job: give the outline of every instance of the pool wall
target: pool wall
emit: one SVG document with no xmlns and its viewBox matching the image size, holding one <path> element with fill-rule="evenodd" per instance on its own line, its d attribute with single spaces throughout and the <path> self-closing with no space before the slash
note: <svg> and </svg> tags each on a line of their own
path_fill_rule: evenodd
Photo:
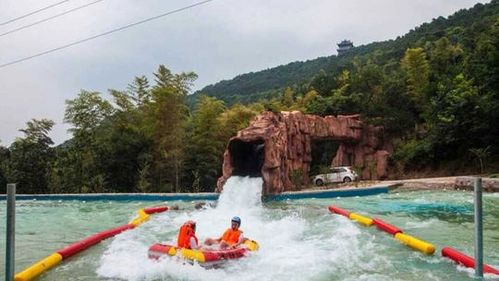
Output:
<svg viewBox="0 0 499 281">
<path fill-rule="evenodd" d="M 286 192 L 276 195 L 270 195 L 265 197 L 266 200 L 275 201 L 279 201 L 297 199 L 309 199 L 316 198 L 320 199 L 329 198 L 345 197 L 366 196 L 381 194 L 389 192 L 389 187 L 385 186 L 378 187 L 357 188 L 343 189 L 326 190 L 312 191 L 308 191 Z"/>
<path fill-rule="evenodd" d="M 67 200 L 90 201 L 175 201 L 190 201 L 201 200 L 214 201 L 218 199 L 220 193 L 156 193 L 152 194 L 138 193 L 133 194 L 128 193 L 124 194 L 111 193 L 101 194 L 20 194 L 16 195 L 16 200 Z M 306 191 L 286 192 L 276 195 L 268 195 L 263 198 L 267 201 L 280 201 L 292 199 L 330 198 L 343 197 L 365 196 L 381 194 L 389 192 L 389 187 L 383 186 L 381 187 L 353 188 L 349 189 L 334 189 L 314 191 Z M 0 200 L 6 200 L 6 195 L 0 195 Z"/>
<path fill-rule="evenodd" d="M 217 200 L 219 195 L 218 193 L 206 193 L 166 194 L 162 194 L 158 193 L 154 194 L 145 194 L 141 193 L 137 194 L 132 194 L 128 193 L 124 194 L 109 193 L 107 194 L 16 194 L 16 200 L 67 200 L 90 201 L 107 201 L 105 200 L 114 201 L 175 201 L 180 200 L 184 201 L 207 200 Z M 6 200 L 6 195 L 0 195 L 0 200 Z"/>
</svg>

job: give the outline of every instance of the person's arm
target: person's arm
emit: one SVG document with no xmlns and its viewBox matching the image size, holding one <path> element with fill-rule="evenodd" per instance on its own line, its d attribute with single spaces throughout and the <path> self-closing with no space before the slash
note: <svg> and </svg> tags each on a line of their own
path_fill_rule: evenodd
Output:
<svg viewBox="0 0 499 281">
<path fill-rule="evenodd" d="M 220 243 L 221 243 L 223 239 L 223 238 L 227 232 L 229 230 L 223 231 L 225 232 L 221 235 L 223 236 L 221 236 L 215 240 L 219 241 L 217 242 Z"/>
<path fill-rule="evenodd" d="M 244 238 L 242 231 L 239 237 L 239 239 L 237 243 L 231 246 L 231 248 L 236 248 L 243 243 L 246 239 L 247 238 Z"/>
<path fill-rule="evenodd" d="M 195 237 L 191 237 L 189 242 L 190 244 L 191 249 L 195 249 L 199 248 L 199 245 L 197 244 L 195 239 L 193 238 Z"/>
</svg>

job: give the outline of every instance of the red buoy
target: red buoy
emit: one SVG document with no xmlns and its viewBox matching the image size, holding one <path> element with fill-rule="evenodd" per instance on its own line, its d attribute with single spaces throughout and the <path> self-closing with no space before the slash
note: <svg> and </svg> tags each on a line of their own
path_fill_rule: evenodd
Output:
<svg viewBox="0 0 499 281">
<path fill-rule="evenodd" d="M 157 207 L 153 207 L 145 208 L 143 209 L 146 214 L 151 214 L 163 212 L 168 210 L 168 207 L 166 206 L 155 206 Z"/>
<path fill-rule="evenodd" d="M 349 218 L 350 212 L 346 210 L 340 208 L 333 205 L 329 206 L 328 208 L 330 212 L 342 215 L 348 218 Z"/>
<path fill-rule="evenodd" d="M 108 238 L 116 235 L 126 230 L 133 228 L 133 225 L 127 224 L 115 228 L 100 232 L 96 234 L 90 236 L 84 239 L 67 246 L 57 252 L 65 259 L 74 255 Z"/>
<path fill-rule="evenodd" d="M 444 247 L 441 252 L 443 257 L 447 257 L 464 266 L 470 268 L 475 268 L 475 261 L 473 258 L 466 255 L 452 248 L 448 247 Z M 499 275 L 499 270 L 495 269 L 488 265 L 484 264 L 483 267 L 483 272 L 486 273 L 496 274 Z"/>
<path fill-rule="evenodd" d="M 403 231 L 396 227 L 380 219 L 374 217 L 373 222 L 379 229 L 388 233 L 394 235 L 398 233 L 402 233 Z"/>
</svg>

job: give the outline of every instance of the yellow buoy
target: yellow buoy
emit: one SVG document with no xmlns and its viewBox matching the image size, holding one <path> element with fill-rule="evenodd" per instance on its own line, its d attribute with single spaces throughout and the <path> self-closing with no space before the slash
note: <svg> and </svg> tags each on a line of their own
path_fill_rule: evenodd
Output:
<svg viewBox="0 0 499 281">
<path fill-rule="evenodd" d="M 139 209 L 138 212 L 139 217 L 149 217 L 149 215 L 143 210 L 145 209 Z"/>
<path fill-rule="evenodd" d="M 371 226 L 373 224 L 373 220 L 369 218 L 365 217 L 355 213 L 350 213 L 349 218 L 352 220 L 354 220 L 365 226 Z"/>
<path fill-rule="evenodd" d="M 435 252 L 435 246 L 427 242 L 423 241 L 409 235 L 402 233 L 397 233 L 394 238 L 398 240 L 402 243 L 414 249 L 422 252 L 426 254 L 431 255 Z"/>
<path fill-rule="evenodd" d="M 51 268 L 56 265 L 62 261 L 62 257 L 59 253 L 55 253 L 43 259 L 38 262 L 27 268 L 23 271 L 15 275 L 15 281 L 27 281 L 31 280 L 47 270 Z"/>
<path fill-rule="evenodd" d="M 138 212 L 138 217 L 131 221 L 129 224 L 131 224 L 135 227 L 136 227 L 143 223 L 149 219 L 150 215 L 147 214 L 143 209 L 139 209 Z"/>
</svg>

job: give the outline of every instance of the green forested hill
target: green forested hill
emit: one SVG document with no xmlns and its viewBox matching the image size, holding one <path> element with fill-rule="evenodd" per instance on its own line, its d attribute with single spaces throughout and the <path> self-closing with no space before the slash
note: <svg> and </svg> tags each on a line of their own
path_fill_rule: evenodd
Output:
<svg viewBox="0 0 499 281">
<path fill-rule="evenodd" d="M 463 9 L 446 18 L 442 17 L 436 18 L 430 23 L 425 23 L 404 35 L 393 40 L 373 43 L 356 47 L 344 55 L 339 57 L 335 55 L 310 60 L 302 62 L 295 62 L 256 72 L 239 75 L 229 80 L 224 80 L 212 85 L 209 85 L 189 96 L 189 101 L 192 105 L 200 95 L 212 96 L 222 100 L 230 105 L 238 102 L 248 103 L 271 98 L 279 95 L 285 87 L 291 87 L 297 90 L 302 90 L 310 86 L 312 78 L 320 75 L 321 69 L 328 73 L 334 73 L 351 65 L 354 57 L 376 56 L 376 64 L 384 64 L 390 61 L 400 61 L 407 48 L 421 45 L 427 42 L 435 41 L 446 36 L 454 43 L 458 42 L 467 48 L 473 48 L 475 43 L 468 33 L 474 28 L 473 32 L 483 32 L 490 27 L 490 22 L 483 20 L 492 17 L 496 17 L 498 13 L 498 1 L 494 0 L 487 5 L 479 4 L 470 9 Z"/>
<path fill-rule="evenodd" d="M 408 171 L 446 169 L 446 173 L 451 174 L 462 171 L 477 159 L 499 169 L 499 127 L 493 124 L 499 124 L 499 0 L 494 0 L 486 4 L 476 4 L 473 8 L 461 10 L 446 18 L 440 17 L 419 26 L 396 39 L 355 47 L 342 56 L 331 56 L 303 62 L 297 62 L 258 72 L 241 75 L 233 79 L 208 86 L 189 97 L 192 103 L 201 94 L 213 96 L 229 104 L 258 102 L 269 110 L 301 110 L 307 113 L 322 115 L 330 115 L 360 113 L 366 122 L 384 126 L 387 137 L 394 141 L 394 151 L 391 158 L 393 166 L 403 175 Z"/>
<path fill-rule="evenodd" d="M 229 104 L 233 104 L 237 102 L 248 103 L 256 101 L 265 98 L 271 98 L 276 91 L 287 85 L 302 84 L 306 82 L 322 69 L 327 69 L 336 59 L 335 55 L 330 57 L 323 57 L 303 62 L 294 62 L 281 66 L 257 72 L 253 72 L 237 76 L 230 80 L 223 80 L 213 85 L 209 85 L 189 97 L 193 101 L 202 94 L 215 97 L 224 101 Z"/>
</svg>

